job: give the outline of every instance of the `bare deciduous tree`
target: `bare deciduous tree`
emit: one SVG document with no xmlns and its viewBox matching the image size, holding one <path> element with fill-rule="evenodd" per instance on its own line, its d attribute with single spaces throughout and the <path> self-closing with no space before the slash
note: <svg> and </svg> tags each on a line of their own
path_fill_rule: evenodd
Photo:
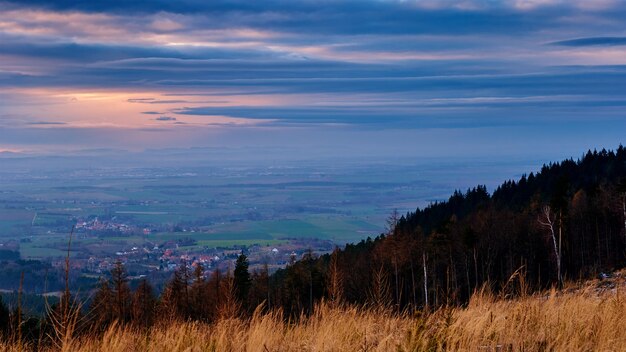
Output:
<svg viewBox="0 0 626 352">
<path fill-rule="evenodd" d="M 330 300 L 333 305 L 339 305 L 343 298 L 343 280 L 341 270 L 339 266 L 338 255 L 339 257 L 339 248 L 335 248 L 335 249 L 331 255 L 330 259 L 328 279 L 328 292 Z"/>
<path fill-rule="evenodd" d="M 379 269 L 374 271 L 372 286 L 369 296 L 372 304 L 377 307 L 389 307 L 390 297 L 388 278 L 386 271 L 382 264 Z"/>
<path fill-rule="evenodd" d="M 559 232 L 558 245 L 554 227 L 555 221 L 555 217 L 552 213 L 550 206 L 544 206 L 538 220 L 539 224 L 545 228 L 549 231 L 549 235 L 552 241 L 554 253 L 556 259 L 557 267 L 557 278 L 560 286 L 562 284 L 561 267 L 561 253 L 560 249 L 561 245 L 561 236 Z"/>
<path fill-rule="evenodd" d="M 428 292 L 427 275 L 426 256 L 426 252 L 423 252 L 422 255 L 423 262 L 424 286 L 425 307 L 427 310 L 429 306 L 428 296 Z"/>
</svg>

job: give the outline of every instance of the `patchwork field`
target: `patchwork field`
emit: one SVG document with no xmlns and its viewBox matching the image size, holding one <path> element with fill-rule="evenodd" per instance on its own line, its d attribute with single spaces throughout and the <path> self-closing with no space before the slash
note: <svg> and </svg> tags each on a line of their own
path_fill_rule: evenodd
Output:
<svg viewBox="0 0 626 352">
<path fill-rule="evenodd" d="M 342 244 L 378 235 L 384 230 L 386 219 L 395 208 L 402 214 L 448 195 L 460 175 L 472 186 L 474 181 L 467 176 L 472 168 L 457 166 L 457 173 L 441 177 L 441 165 L 434 164 L 426 166 L 379 165 L 339 166 L 328 164 L 279 168 L 257 167 L 198 167 L 185 169 L 105 168 L 79 169 L 68 175 L 64 170 L 32 170 L 27 174 L 0 170 L 0 244 L 18 246 L 24 258 L 58 257 L 65 253 L 69 230 L 78 223 L 97 220 L 101 223 L 127 226 L 128 231 L 79 229 L 73 245 L 75 254 L 113 253 L 150 242 L 155 244 L 191 238 L 193 245 L 180 244 L 188 249 L 258 245 L 276 245 L 288 240 L 311 238 Z"/>
</svg>

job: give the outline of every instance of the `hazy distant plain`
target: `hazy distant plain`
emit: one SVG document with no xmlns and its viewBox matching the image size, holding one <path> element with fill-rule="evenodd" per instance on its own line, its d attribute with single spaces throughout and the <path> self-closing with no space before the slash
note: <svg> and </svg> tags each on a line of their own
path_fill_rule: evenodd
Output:
<svg viewBox="0 0 626 352">
<path fill-rule="evenodd" d="M 196 242 L 190 247 L 226 247 L 257 244 L 271 246 L 293 238 L 315 238 L 341 244 L 375 236 L 384 231 L 387 217 L 395 209 L 402 213 L 448 197 L 453 190 L 484 184 L 491 188 L 508 178 L 517 177 L 523 172 L 538 168 L 541 162 L 536 160 L 497 161 L 458 159 L 385 160 L 367 161 L 330 159 L 301 161 L 293 160 L 250 162 L 243 160 L 216 161 L 201 158 L 183 159 L 165 155 L 158 164 L 145 157 L 136 160 L 112 153 L 95 152 L 91 155 L 67 157 L 24 156 L 1 159 L 4 166 L 0 172 L 0 243 L 20 240 L 19 249 L 24 258 L 46 258 L 62 256 L 70 228 L 80 219 L 91 219 L 96 216 L 132 226 L 151 229 L 150 234 L 91 234 L 87 231 L 76 237 L 74 254 L 106 254 L 151 242 L 156 244 L 188 237 Z"/>
</svg>

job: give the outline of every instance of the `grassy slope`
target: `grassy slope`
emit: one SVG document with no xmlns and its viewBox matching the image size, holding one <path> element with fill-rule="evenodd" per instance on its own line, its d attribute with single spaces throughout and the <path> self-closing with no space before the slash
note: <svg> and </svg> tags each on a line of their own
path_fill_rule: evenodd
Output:
<svg viewBox="0 0 626 352">
<path fill-rule="evenodd" d="M 580 288 L 571 287 L 561 292 L 555 291 L 513 299 L 504 299 L 483 293 L 475 295 L 467 307 L 443 309 L 424 315 L 395 314 L 383 308 L 359 308 L 355 307 L 333 308 L 327 305 L 318 306 L 314 315 L 293 324 L 285 323 L 278 312 L 264 314 L 256 313 L 251 320 L 223 319 L 212 325 L 196 323 L 169 322 L 148 331 L 114 327 L 101 336 L 72 341 L 64 347 L 65 351 L 256 351 L 457 351 L 621 351 L 626 347 L 626 330 L 621 326 L 626 312 L 626 299 L 624 289 L 624 274 L 620 273 L 617 279 L 591 282 Z M 17 350 L 16 346 L 0 345 L 0 350 Z"/>
</svg>

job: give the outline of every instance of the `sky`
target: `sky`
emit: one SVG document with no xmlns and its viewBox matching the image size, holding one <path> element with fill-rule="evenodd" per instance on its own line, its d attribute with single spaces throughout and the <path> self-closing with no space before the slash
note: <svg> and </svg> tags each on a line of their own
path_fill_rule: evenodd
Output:
<svg viewBox="0 0 626 352">
<path fill-rule="evenodd" d="M 0 0 L 0 152 L 64 155 L 102 148 L 131 151 L 196 148 L 220 148 L 243 151 L 257 158 L 290 155 L 306 158 L 335 156 L 354 157 L 484 157 L 493 159 L 580 156 L 587 148 L 617 148 L 626 130 L 626 3 L 614 0 L 441 0 L 316 0 L 213 1 L 195 0 L 80 1 Z"/>
</svg>

